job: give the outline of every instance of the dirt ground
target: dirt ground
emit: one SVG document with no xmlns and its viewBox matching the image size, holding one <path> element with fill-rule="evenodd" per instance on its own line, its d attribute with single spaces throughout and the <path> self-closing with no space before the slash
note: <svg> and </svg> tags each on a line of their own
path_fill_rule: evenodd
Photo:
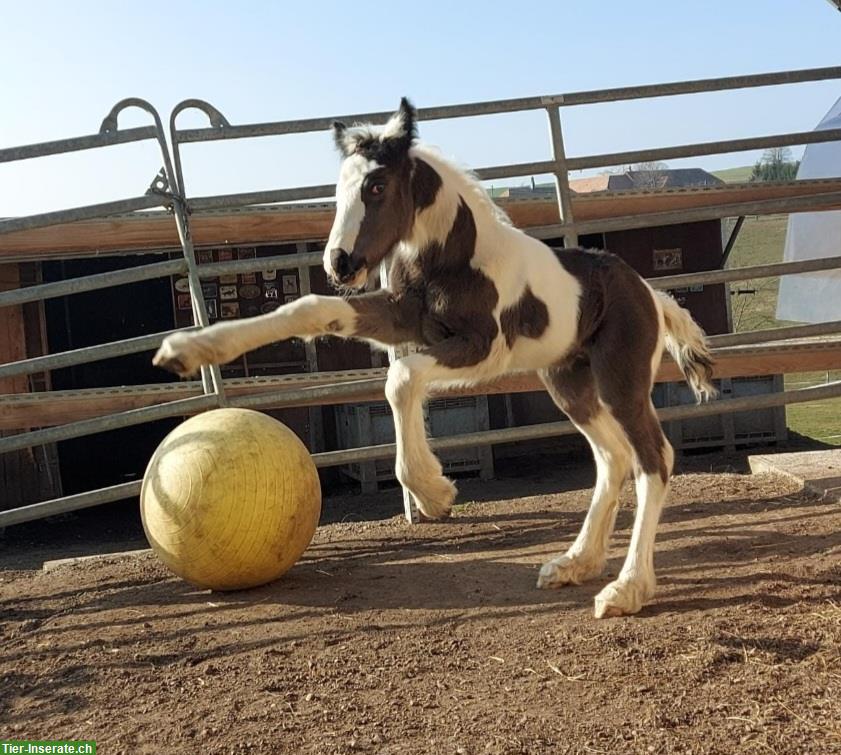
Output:
<svg viewBox="0 0 841 755">
<path fill-rule="evenodd" d="M 0 557 L 0 739 L 97 739 L 100 753 L 821 753 L 841 752 L 841 506 L 796 491 L 794 484 L 769 476 L 692 473 L 677 476 L 658 537 L 658 596 L 638 617 L 595 621 L 592 598 L 620 566 L 631 523 L 630 488 L 626 491 L 607 575 L 591 584 L 545 592 L 534 588 L 538 567 L 574 538 L 589 499 L 588 476 L 555 474 L 482 485 L 464 483 L 461 505 L 449 523 L 409 526 L 399 518 L 324 524 L 303 560 L 280 582 L 247 592 L 224 594 L 199 591 L 173 577 L 150 555 L 105 559 L 43 573 L 40 562 L 72 551 L 73 523 L 51 523 L 64 534 L 61 548 L 41 530 L 8 530 Z M 358 497 L 340 502 L 346 521 L 365 502 Z M 112 546 L 143 547 L 115 536 Z M 397 492 L 377 498 L 399 506 Z"/>
</svg>

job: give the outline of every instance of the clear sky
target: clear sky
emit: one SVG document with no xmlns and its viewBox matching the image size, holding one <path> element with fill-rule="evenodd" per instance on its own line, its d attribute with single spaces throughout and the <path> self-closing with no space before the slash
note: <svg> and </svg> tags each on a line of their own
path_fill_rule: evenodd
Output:
<svg viewBox="0 0 841 755">
<path fill-rule="evenodd" d="M 372 3 L 319 0 L 215 2 L 0 1 L 0 147 L 97 132 L 101 120 L 118 99 L 135 95 L 152 101 L 166 121 L 174 104 L 190 96 L 210 100 L 233 124 L 389 109 L 405 94 L 421 106 L 841 64 L 841 14 L 825 0 L 715 0 L 677 3 L 664 0 L 445 1 Z M 841 80 L 563 110 L 565 137 L 571 155 L 812 129 L 841 93 Z M 0 217 L 143 194 L 161 161 L 151 143 L 0 165 Z M 188 192 L 194 195 L 332 182 L 338 161 L 326 134 L 187 146 L 185 153 Z M 477 166 L 547 158 L 549 146 L 545 114 L 534 113 L 421 124 L 421 135 L 466 164 Z M 757 155 L 735 154 L 670 165 L 694 164 L 713 169 L 751 163 Z M 121 126 L 146 124 L 148 119 L 138 111 L 124 116 Z M 179 125 L 200 125 L 199 114 L 184 114 Z"/>
</svg>

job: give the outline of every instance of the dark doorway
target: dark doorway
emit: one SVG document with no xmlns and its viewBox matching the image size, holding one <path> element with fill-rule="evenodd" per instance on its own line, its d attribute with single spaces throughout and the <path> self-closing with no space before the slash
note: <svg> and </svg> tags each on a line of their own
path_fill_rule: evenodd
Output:
<svg viewBox="0 0 841 755">
<path fill-rule="evenodd" d="M 166 277 L 46 301 L 46 314 L 49 351 L 54 353 L 162 331 L 174 327 L 171 280 Z M 67 441 L 57 444 L 64 494 L 72 494 L 141 478 L 150 455 L 165 434 L 179 422 L 178 418 L 165 420 Z M 53 390 L 72 390 L 168 382 L 174 377 L 152 366 L 149 351 L 54 371 L 52 375 Z M 167 260 L 169 255 L 144 255 L 48 262 L 43 265 L 44 282 L 63 280 Z"/>
</svg>

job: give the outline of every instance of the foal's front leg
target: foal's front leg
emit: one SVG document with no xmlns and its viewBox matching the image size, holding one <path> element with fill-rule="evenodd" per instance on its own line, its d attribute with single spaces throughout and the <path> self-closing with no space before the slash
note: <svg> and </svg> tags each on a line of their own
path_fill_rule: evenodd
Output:
<svg viewBox="0 0 841 755">
<path fill-rule="evenodd" d="M 426 435 L 423 417 L 423 405 L 430 383 L 467 380 L 472 381 L 497 375 L 487 359 L 478 364 L 464 364 L 467 355 L 471 353 L 470 343 L 462 338 L 451 338 L 437 344 L 422 352 L 403 357 L 390 366 L 386 386 L 386 396 L 392 409 L 395 426 L 397 451 L 395 467 L 396 475 L 402 486 L 412 494 L 420 510 L 426 517 L 436 519 L 448 516 L 457 493 L 454 483 L 443 475 L 441 464 L 430 448 Z"/>
<path fill-rule="evenodd" d="M 195 374 L 202 365 L 226 363 L 246 352 L 274 342 L 294 337 L 309 338 L 325 335 L 363 338 L 386 344 L 400 344 L 414 340 L 414 332 L 407 326 L 400 305 L 386 289 L 345 299 L 333 296 L 307 295 L 270 313 L 260 316 L 216 324 L 198 331 L 176 333 L 165 338 L 152 363 L 185 377 Z"/>
</svg>

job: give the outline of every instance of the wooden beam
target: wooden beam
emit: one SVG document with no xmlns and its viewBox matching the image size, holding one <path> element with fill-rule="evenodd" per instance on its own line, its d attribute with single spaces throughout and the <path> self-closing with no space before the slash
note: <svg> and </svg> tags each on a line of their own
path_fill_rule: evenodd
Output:
<svg viewBox="0 0 841 755">
<path fill-rule="evenodd" d="M 198 395 L 202 392 L 199 382 L 182 382 L 178 383 L 19 394 L 0 396 L 0 430 L 56 425 Z M 715 377 L 737 377 L 749 375 L 767 375 L 820 370 L 841 369 L 841 339 L 826 341 L 810 341 L 781 345 L 770 344 L 721 350 L 716 354 Z M 240 396 L 276 390 L 290 390 L 374 378 L 385 379 L 385 369 L 371 369 L 226 381 L 226 391 L 229 396 Z M 454 389 L 438 391 L 434 396 L 512 393 L 542 390 L 542 385 L 532 372 L 504 377 L 473 389 Z M 364 401 L 380 401 L 384 399 L 382 390 L 371 390 L 364 394 L 340 401 L 316 400 L 297 404 L 302 406 L 335 403 L 356 403 Z M 683 379 L 674 363 L 667 359 L 663 363 L 657 377 L 658 382 L 678 381 Z"/>
<path fill-rule="evenodd" d="M 174 219 L 170 215 L 160 212 L 143 212 L 131 216 L 81 222 L 0 235 L 0 260 L 39 260 L 62 257 L 95 256 L 109 253 L 155 251 L 179 248 Z M 801 197 L 832 191 L 841 191 L 841 179 L 817 179 L 805 181 L 773 183 L 727 184 L 720 186 L 654 190 L 635 190 L 574 195 L 571 202 L 576 220 L 587 221 L 696 208 L 727 203 Z M 276 243 L 324 239 L 328 236 L 334 213 L 332 203 L 240 209 L 236 211 L 197 212 L 190 217 L 194 243 L 198 246 Z M 503 200 L 499 202 L 517 227 L 527 228 L 558 223 L 558 209 L 556 200 Z"/>
<path fill-rule="evenodd" d="M 0 364 L 21 360 L 27 358 L 24 314 L 22 305 L 4 308 L 0 321 Z M 0 265 L 0 291 L 16 290 L 21 285 L 20 270 L 17 264 Z M 26 376 L 16 376 L 18 377 L 0 378 L 0 392 L 5 393 L 23 392 L 28 390 L 28 381 Z"/>
</svg>

